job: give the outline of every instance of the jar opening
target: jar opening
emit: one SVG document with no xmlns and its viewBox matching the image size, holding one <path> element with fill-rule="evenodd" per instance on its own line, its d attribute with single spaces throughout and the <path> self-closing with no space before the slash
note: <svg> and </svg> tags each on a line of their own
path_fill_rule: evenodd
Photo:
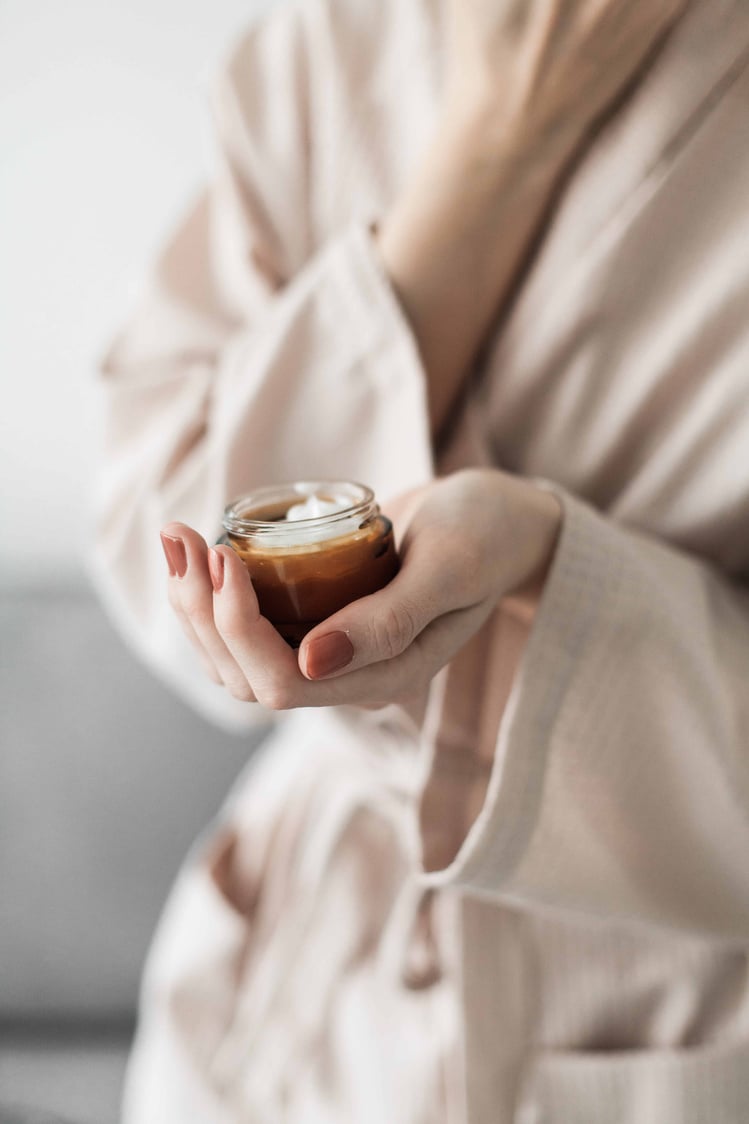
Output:
<svg viewBox="0 0 749 1124">
<path fill-rule="evenodd" d="M 225 509 L 223 520 L 224 529 L 231 535 L 263 541 L 270 545 L 274 542 L 310 542 L 321 536 L 326 538 L 355 530 L 377 511 L 373 490 L 364 485 L 348 481 L 316 480 L 260 488 L 236 500 Z M 311 517 L 297 517 L 287 521 L 286 512 L 314 498 L 335 506 L 335 510 Z"/>
</svg>

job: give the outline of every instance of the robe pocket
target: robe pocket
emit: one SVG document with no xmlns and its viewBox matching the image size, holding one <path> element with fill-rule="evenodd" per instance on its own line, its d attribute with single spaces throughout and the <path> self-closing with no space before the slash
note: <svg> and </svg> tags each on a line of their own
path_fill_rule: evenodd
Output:
<svg viewBox="0 0 749 1124">
<path fill-rule="evenodd" d="M 208 1069 L 234 1017 L 239 986 L 251 934 L 250 910 L 244 911 L 236 889 L 230 882 L 230 866 L 235 840 L 233 833 L 224 828 L 208 843 L 201 841 L 177 880 L 166 906 L 146 963 L 141 998 L 141 1024 L 143 1028 L 159 1027 L 181 1045 L 179 1050 L 203 1070 Z"/>
<path fill-rule="evenodd" d="M 724 1045 L 699 1046 L 685 1049 L 582 1052 L 543 1051 L 531 1063 L 514 1124 L 745 1124 L 749 1118 L 749 1041 Z"/>
</svg>

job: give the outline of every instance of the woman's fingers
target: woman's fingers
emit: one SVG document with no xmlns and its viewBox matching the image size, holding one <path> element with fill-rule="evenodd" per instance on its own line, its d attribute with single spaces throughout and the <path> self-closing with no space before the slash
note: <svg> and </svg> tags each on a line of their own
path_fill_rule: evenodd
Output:
<svg viewBox="0 0 749 1124">
<path fill-rule="evenodd" d="M 469 551 L 463 552 L 453 546 L 448 557 L 445 545 L 436 533 L 422 532 L 413 537 L 406 551 L 400 572 L 385 588 L 348 605 L 309 633 L 300 647 L 299 664 L 307 679 L 317 680 L 345 672 L 349 672 L 381 662 L 394 660 L 408 650 L 434 620 L 456 610 L 461 610 L 482 599 L 483 591 L 474 592 L 471 576 L 477 570 Z"/>
<path fill-rule="evenodd" d="M 223 681 L 215 665 L 208 655 L 202 643 L 199 639 L 192 625 L 182 609 L 179 599 L 179 590 L 171 579 L 168 584 L 168 599 L 171 607 L 185 635 L 199 659 L 208 677 L 219 686 L 224 686 Z M 164 549 L 168 549 L 165 544 Z"/>
<path fill-rule="evenodd" d="M 345 612 L 357 647 L 346 673 L 315 681 L 301 673 L 297 655 L 260 611 L 250 578 L 240 558 L 227 546 L 208 549 L 202 537 L 184 525 L 173 524 L 164 529 L 165 550 L 178 557 L 179 567 L 170 574 L 170 600 L 184 628 L 236 698 L 259 702 L 272 710 L 345 704 L 380 705 L 422 692 L 436 673 L 471 636 L 491 611 L 492 602 L 445 612 L 445 575 L 439 582 L 426 563 L 429 556 L 409 552 L 409 563 L 388 589 L 388 597 L 380 604 L 384 591 L 355 603 L 318 628 L 318 636 L 328 636 L 338 617 Z M 436 597 L 441 588 L 443 597 L 439 612 Z"/>
<path fill-rule="evenodd" d="M 164 530 L 160 536 L 169 571 L 169 579 L 167 588 L 169 603 L 184 633 L 197 655 L 208 677 L 218 685 L 223 686 L 223 681 L 214 663 L 208 655 L 193 626 L 182 608 L 178 581 L 183 578 L 186 572 L 187 563 L 185 547 L 181 537 L 175 534 L 167 534 Z"/>
<path fill-rule="evenodd" d="M 348 704 L 359 705 L 381 705 L 422 690 L 437 671 L 477 628 L 476 611 L 450 613 L 428 623 L 430 611 L 424 608 L 425 628 L 413 642 L 408 642 L 411 631 L 404 630 L 386 640 L 390 656 L 385 655 L 381 645 L 377 650 L 379 658 L 367 665 L 347 670 L 347 674 L 313 683 L 301 673 L 296 653 L 285 642 L 270 622 L 260 615 L 252 584 L 242 562 L 231 548 L 221 546 L 209 551 L 209 562 L 219 590 L 214 594 L 214 614 L 217 630 L 245 676 L 252 685 L 257 699 L 261 704 L 275 710 Z M 370 615 L 361 609 L 368 598 L 356 603 L 361 617 Z M 398 655 L 392 646 L 397 642 L 403 649 Z M 400 598 L 392 598 L 399 605 L 398 612 L 403 612 Z M 360 664 L 365 657 L 361 651 L 357 657 Z M 485 617 L 489 610 L 481 609 Z"/>
<path fill-rule="evenodd" d="M 169 524 L 161 534 L 170 569 L 169 600 L 186 633 L 206 663 L 210 676 L 223 682 L 234 698 L 258 702 L 272 710 L 311 706 L 382 703 L 421 689 L 439 668 L 443 646 L 434 647 L 428 625 L 436 610 L 431 598 L 437 589 L 431 581 L 424 581 L 418 608 L 407 608 L 413 585 L 418 583 L 415 564 L 401 577 L 396 597 L 391 593 L 386 606 L 375 604 L 368 612 L 366 605 L 372 598 L 356 603 L 352 619 L 354 635 L 364 637 L 357 656 L 357 667 L 343 678 L 313 683 L 301 673 L 296 654 L 260 611 L 251 580 L 241 559 L 227 545 L 209 549 L 200 535 L 184 524 Z M 412 642 L 424 628 L 425 645 Z M 384 611 L 385 624 L 379 619 Z"/>
<path fill-rule="evenodd" d="M 234 697 L 243 701 L 255 701 L 255 695 L 248 680 L 219 633 L 214 618 L 214 591 L 208 568 L 207 548 L 204 539 L 186 524 L 171 523 L 162 530 L 162 540 L 169 567 L 169 596 L 170 602 L 187 636 L 197 647 L 209 669 L 213 669 L 212 678 L 223 683 Z"/>
<path fill-rule="evenodd" d="M 305 688 L 296 683 L 291 694 L 291 705 L 319 706 L 351 704 L 361 706 L 375 706 L 417 698 L 425 691 L 431 680 L 480 627 L 488 617 L 494 605 L 488 600 L 479 605 L 447 613 L 433 620 L 400 655 L 352 670 L 348 669 L 318 681 L 301 680 Z M 296 698 L 305 699 L 296 703 Z"/>
<path fill-rule="evenodd" d="M 260 615 L 257 599 L 248 573 L 240 558 L 230 547 L 220 546 L 209 551 L 211 571 L 214 577 L 213 614 L 216 628 L 226 648 L 252 687 L 257 700 L 271 709 L 285 709 L 292 706 L 314 705 L 304 701 L 305 682 L 298 668 L 296 655 L 266 618 Z"/>
</svg>

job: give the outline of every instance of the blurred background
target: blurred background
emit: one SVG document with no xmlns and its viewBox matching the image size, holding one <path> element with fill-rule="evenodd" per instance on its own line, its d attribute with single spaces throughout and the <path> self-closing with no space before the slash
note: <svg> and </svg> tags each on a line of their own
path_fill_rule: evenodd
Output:
<svg viewBox="0 0 749 1124">
<path fill-rule="evenodd" d="M 108 338 L 128 312 L 154 252 L 211 167 L 211 133 L 205 96 L 206 78 L 235 34 L 269 5 L 268 0 L 34 0 L 0 0 L 0 365 L 3 392 L 0 413 L 0 938 L 0 1121 L 25 1119 L 24 1106 L 86 1124 L 116 1121 L 121 1077 L 132 1029 L 141 963 L 166 893 L 186 850 L 208 823 L 255 743 L 211 729 L 151 679 L 124 647 L 105 618 L 85 577 L 96 444 L 95 366 Z"/>
</svg>

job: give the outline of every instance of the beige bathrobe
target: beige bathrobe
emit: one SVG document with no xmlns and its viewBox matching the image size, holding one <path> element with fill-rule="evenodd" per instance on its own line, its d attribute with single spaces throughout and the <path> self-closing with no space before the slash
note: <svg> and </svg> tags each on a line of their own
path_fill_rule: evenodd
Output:
<svg viewBox="0 0 749 1124">
<path fill-rule="evenodd" d="M 145 658 L 202 710 L 230 724 L 255 721 L 260 708 L 234 702 L 202 677 L 167 608 L 158 530 L 168 519 L 184 520 L 215 537 L 224 502 L 256 484 L 322 475 L 370 482 L 381 500 L 461 464 L 488 462 L 541 480 L 564 499 L 565 528 L 532 626 L 499 614 L 435 684 L 421 730 L 394 707 L 381 712 L 303 711 L 284 717 L 232 796 L 214 833 L 196 848 L 168 903 L 145 976 L 141 1025 L 126 1091 L 126 1124 L 745 1124 L 749 1119 L 749 598 L 743 579 L 749 574 L 749 4 L 744 0 L 696 1 L 655 65 L 579 166 L 513 305 L 486 351 L 449 448 L 430 449 L 419 353 L 374 252 L 368 226 L 386 211 L 432 128 L 439 85 L 444 14 L 438 0 L 309 0 L 282 8 L 243 38 L 214 89 L 222 168 L 159 259 L 151 290 L 105 361 L 106 443 L 97 567 L 109 604 Z"/>
</svg>

